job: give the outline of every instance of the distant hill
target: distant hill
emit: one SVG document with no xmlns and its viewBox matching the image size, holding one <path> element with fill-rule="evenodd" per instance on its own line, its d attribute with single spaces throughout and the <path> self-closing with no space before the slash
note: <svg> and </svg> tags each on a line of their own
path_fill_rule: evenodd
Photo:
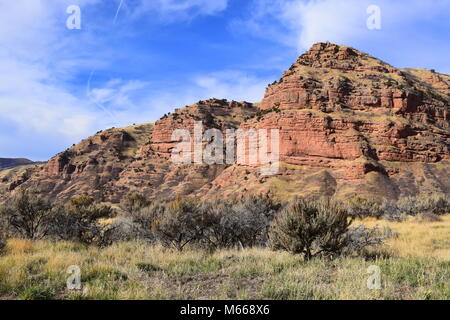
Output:
<svg viewBox="0 0 450 320">
<path fill-rule="evenodd" d="M 0 158 L 0 170 L 8 169 L 13 168 L 18 166 L 27 165 L 33 164 L 34 162 L 28 159 L 22 158 L 15 159 L 7 158 Z"/>
</svg>

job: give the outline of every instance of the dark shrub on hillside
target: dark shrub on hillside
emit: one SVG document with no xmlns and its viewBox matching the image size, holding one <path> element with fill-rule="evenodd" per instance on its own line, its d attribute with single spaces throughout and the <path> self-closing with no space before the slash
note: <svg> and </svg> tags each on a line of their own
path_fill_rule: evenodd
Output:
<svg viewBox="0 0 450 320">
<path fill-rule="evenodd" d="M 121 200 L 120 204 L 120 208 L 130 215 L 132 216 L 138 213 L 142 209 L 149 206 L 151 203 L 146 197 L 140 194 L 136 193 L 131 193 L 127 195 Z"/>
<path fill-rule="evenodd" d="M 98 244 L 103 244 L 102 235 L 111 226 L 103 226 L 99 223 L 99 219 L 101 219 L 113 217 L 114 211 L 110 206 L 98 204 L 91 198 L 86 196 L 82 196 L 71 200 L 63 207 L 61 206 L 54 209 L 53 211 L 51 227 L 51 235 L 59 239 L 66 240 L 72 240 L 87 244 L 97 243 Z"/>
<path fill-rule="evenodd" d="M 204 227 L 199 201 L 188 199 L 178 199 L 171 202 L 169 202 L 162 212 L 152 221 L 152 230 L 159 241 L 166 247 L 172 247 L 180 251 L 182 251 L 186 245 L 199 241 Z"/>
<path fill-rule="evenodd" d="M 303 254 L 306 260 L 320 255 L 333 256 L 341 254 L 344 249 L 348 246 L 349 240 L 348 232 L 351 221 L 347 210 L 333 202 L 327 201 L 311 201 L 303 199 L 297 199 L 277 215 L 271 227 L 269 236 L 270 240 L 269 244 L 272 249 L 279 250 L 285 250 L 295 254 Z"/>
<path fill-rule="evenodd" d="M 19 190 L 12 200 L 8 201 L 5 205 L 0 208 L 0 215 L 5 219 L 6 227 L 12 235 L 30 239 L 40 239 L 44 237 L 48 234 L 52 212 L 52 207 L 49 202 L 40 197 L 37 192 L 29 190 Z"/>
</svg>

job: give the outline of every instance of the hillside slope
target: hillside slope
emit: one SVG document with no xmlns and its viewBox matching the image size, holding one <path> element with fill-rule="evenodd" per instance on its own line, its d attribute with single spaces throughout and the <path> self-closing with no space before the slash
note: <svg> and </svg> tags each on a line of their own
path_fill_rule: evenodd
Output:
<svg viewBox="0 0 450 320">
<path fill-rule="evenodd" d="M 0 170 L 8 169 L 13 168 L 19 166 L 25 165 L 29 165 L 33 163 L 33 161 L 27 159 L 21 158 L 16 159 L 8 158 L 0 158 Z"/>
</svg>

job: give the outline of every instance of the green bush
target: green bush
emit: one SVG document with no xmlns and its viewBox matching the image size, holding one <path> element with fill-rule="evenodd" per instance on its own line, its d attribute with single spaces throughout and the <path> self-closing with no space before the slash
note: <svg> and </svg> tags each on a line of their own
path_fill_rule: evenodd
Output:
<svg viewBox="0 0 450 320">
<path fill-rule="evenodd" d="M 295 254 L 303 254 L 306 261 L 314 257 L 321 255 L 333 256 L 340 254 L 349 242 L 348 231 L 352 221 L 346 209 L 335 203 L 328 201 L 297 199 L 278 214 L 272 224 L 269 235 L 269 244 L 272 249 L 279 250 L 285 250 Z"/>
</svg>

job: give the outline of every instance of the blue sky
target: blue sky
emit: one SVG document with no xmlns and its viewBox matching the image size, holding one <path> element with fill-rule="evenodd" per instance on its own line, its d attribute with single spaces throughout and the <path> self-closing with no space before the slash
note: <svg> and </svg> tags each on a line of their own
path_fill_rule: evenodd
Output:
<svg viewBox="0 0 450 320">
<path fill-rule="evenodd" d="M 45 160 L 101 129 L 154 121 L 175 108 L 212 97 L 239 100 L 258 101 L 263 97 L 265 86 L 275 80 L 315 41 L 329 41 L 352 46 L 384 60 L 397 67 L 418 67 L 431 69 L 450 74 L 450 0 L 173 0 L 122 0 L 84 0 L 0 0 L 0 157 L 26 157 L 36 160 Z M 381 11 L 381 30 L 369 30 L 366 25 L 368 5 L 377 4 Z M 69 30 L 65 23 L 70 15 L 65 11 L 69 5 L 78 5 L 81 10 L 81 30 Z"/>
</svg>

